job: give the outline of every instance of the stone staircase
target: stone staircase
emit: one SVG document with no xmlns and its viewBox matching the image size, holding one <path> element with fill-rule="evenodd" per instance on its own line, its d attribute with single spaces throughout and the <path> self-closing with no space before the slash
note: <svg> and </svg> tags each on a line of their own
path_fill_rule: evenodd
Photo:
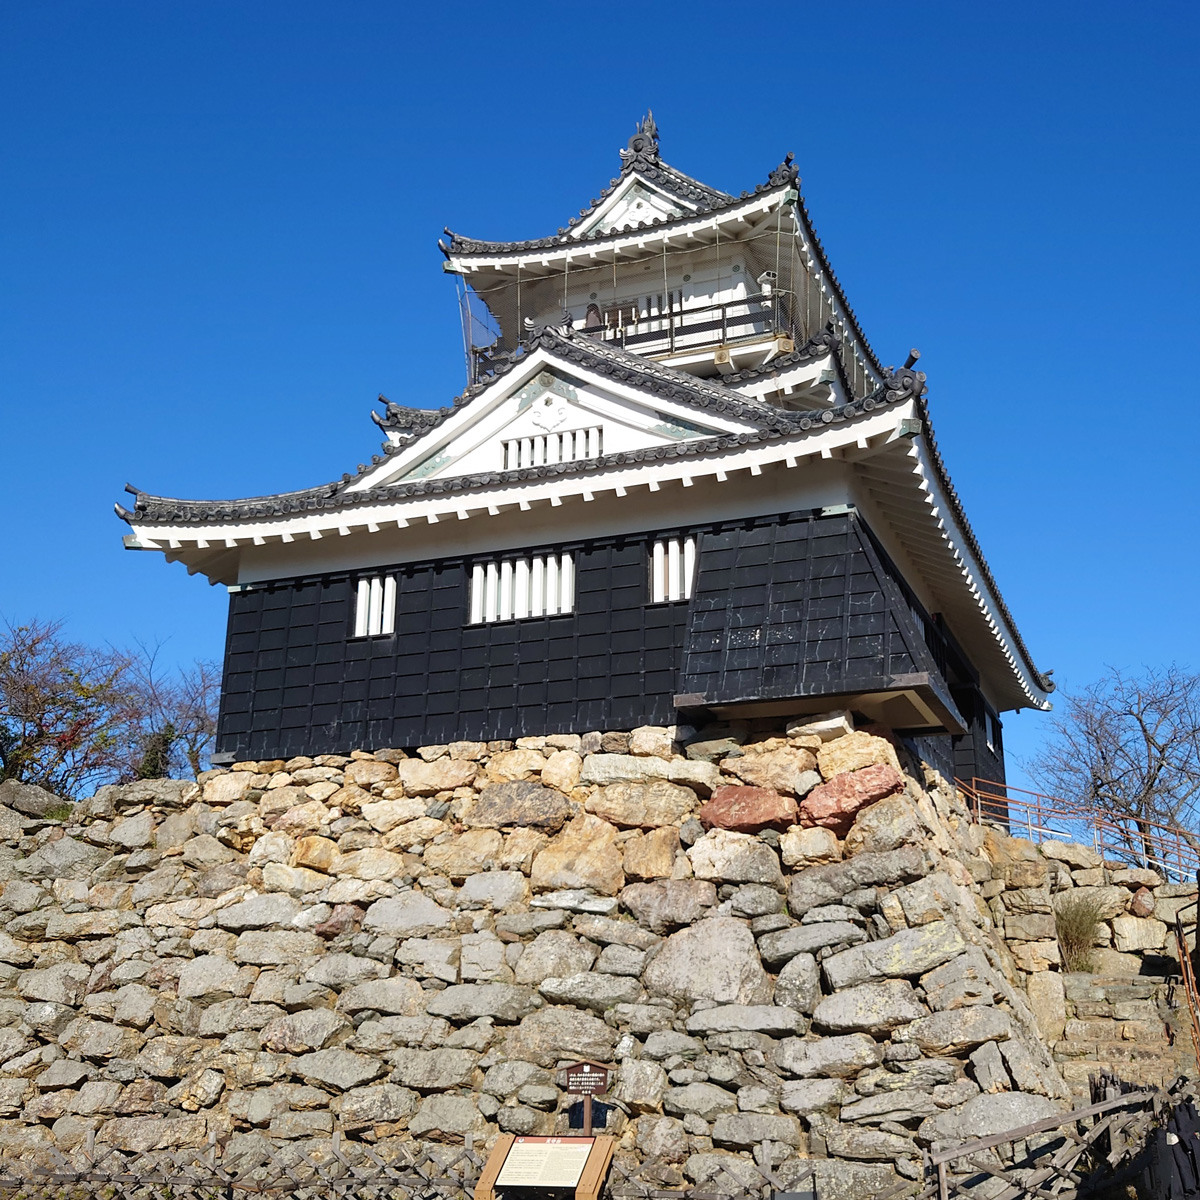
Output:
<svg viewBox="0 0 1200 1200">
<path fill-rule="evenodd" d="M 1110 976 L 1068 972 L 1062 976 L 1066 1018 L 1061 1037 L 1052 1043 L 1053 1056 L 1060 1066 L 1064 1078 L 1079 1098 L 1087 1095 L 1089 1077 L 1107 1069 L 1127 1081 L 1138 1085 L 1167 1086 L 1181 1073 L 1195 1074 L 1197 1069 L 1186 997 L 1180 980 L 1153 976 Z"/>
</svg>

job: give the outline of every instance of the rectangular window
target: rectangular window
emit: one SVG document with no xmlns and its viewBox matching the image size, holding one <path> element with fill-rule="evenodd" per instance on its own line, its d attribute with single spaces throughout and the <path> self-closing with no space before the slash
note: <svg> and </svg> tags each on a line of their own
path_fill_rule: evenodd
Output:
<svg viewBox="0 0 1200 1200">
<path fill-rule="evenodd" d="M 1000 743 L 1000 726 L 998 718 L 989 710 L 985 708 L 985 736 L 988 749 L 994 753 L 998 753 L 998 747 Z"/>
<path fill-rule="evenodd" d="M 396 591 L 396 579 L 391 576 L 358 579 L 355 608 L 354 637 L 392 635 L 395 631 Z"/>
<path fill-rule="evenodd" d="M 574 572 L 573 557 L 569 552 L 474 563 L 472 570 L 469 605 L 469 623 L 476 624 L 572 613 L 574 606 Z"/>
<path fill-rule="evenodd" d="M 508 439 L 503 442 L 503 469 L 510 470 L 597 457 L 602 454 L 602 426 L 570 431 L 549 433 L 522 438 Z"/>
<path fill-rule="evenodd" d="M 689 600 L 692 595 L 696 561 L 695 538 L 688 536 L 662 539 L 654 543 L 651 554 L 650 571 L 651 578 L 650 597 L 652 603 Z"/>
</svg>

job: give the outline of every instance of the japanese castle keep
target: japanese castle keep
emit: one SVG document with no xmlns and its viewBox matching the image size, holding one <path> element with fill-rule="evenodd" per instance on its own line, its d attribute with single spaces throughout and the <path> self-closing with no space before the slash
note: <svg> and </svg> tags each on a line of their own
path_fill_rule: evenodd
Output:
<svg viewBox="0 0 1200 1200">
<path fill-rule="evenodd" d="M 134 490 L 126 546 L 160 553 L 229 588 L 230 598 L 217 762 L 675 724 L 693 725 L 848 709 L 915 741 L 922 756 L 949 776 L 1004 779 L 1000 712 L 1047 707 L 1052 682 L 1035 666 L 967 522 L 935 442 L 915 352 L 902 367 L 883 366 L 866 340 L 816 237 L 790 156 L 752 191 L 729 196 L 663 163 L 653 119 L 645 119 L 622 152 L 620 176 L 564 229 L 533 241 L 487 242 L 448 233 L 445 270 L 458 278 L 470 352 L 468 387 L 447 408 L 429 409 L 415 396 L 371 414 L 385 437 L 381 452 L 335 482 L 283 494 L 222 502 L 179 500 Z"/>
</svg>

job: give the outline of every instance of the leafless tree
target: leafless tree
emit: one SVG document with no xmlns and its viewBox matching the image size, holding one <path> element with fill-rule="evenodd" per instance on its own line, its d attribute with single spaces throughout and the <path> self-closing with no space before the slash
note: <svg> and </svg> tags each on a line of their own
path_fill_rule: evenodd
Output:
<svg viewBox="0 0 1200 1200">
<path fill-rule="evenodd" d="M 140 647 L 134 652 L 89 647 L 64 638 L 59 622 L 37 621 L 0 627 L 0 781 L 11 779 L 38 785 L 67 798 L 84 794 L 101 784 L 141 777 L 196 773 L 204 768 L 215 735 L 218 674 L 215 665 L 201 662 L 179 672 L 166 672 L 158 665 L 159 651 Z"/>
<path fill-rule="evenodd" d="M 1200 852 L 1200 675 L 1175 665 L 1131 675 L 1114 668 L 1083 691 L 1065 697 L 1065 708 L 1053 723 L 1050 741 L 1030 766 L 1044 789 L 1128 830 L 1130 845 L 1149 862 L 1159 859 L 1151 841 L 1156 827 L 1165 827 Z"/>
</svg>

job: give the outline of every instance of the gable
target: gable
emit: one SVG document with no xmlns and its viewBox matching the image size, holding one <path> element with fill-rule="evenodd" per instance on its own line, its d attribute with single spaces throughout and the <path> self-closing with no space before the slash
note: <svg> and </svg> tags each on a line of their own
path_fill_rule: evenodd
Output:
<svg viewBox="0 0 1200 1200">
<path fill-rule="evenodd" d="M 571 230 L 572 237 L 584 237 L 607 233 L 624 228 L 673 220 L 686 215 L 695 209 L 678 198 L 666 195 L 635 174 L 627 176 L 588 219 L 580 223 Z"/>
<path fill-rule="evenodd" d="M 635 388 L 544 361 L 499 381 L 427 436 L 390 459 L 351 490 L 383 487 L 429 479 L 516 470 L 640 450 L 754 428 L 747 423 L 639 393 Z"/>
</svg>

